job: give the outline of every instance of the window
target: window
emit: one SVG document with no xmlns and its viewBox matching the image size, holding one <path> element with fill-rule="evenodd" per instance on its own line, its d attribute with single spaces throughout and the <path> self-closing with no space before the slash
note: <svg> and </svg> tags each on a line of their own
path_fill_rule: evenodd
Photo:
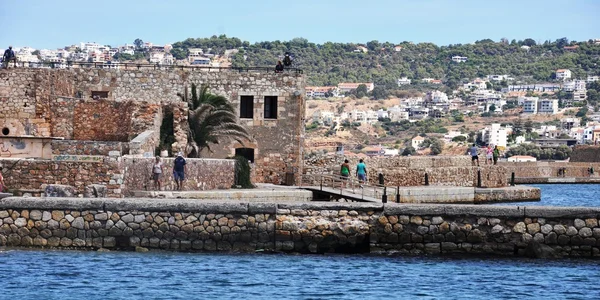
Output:
<svg viewBox="0 0 600 300">
<path fill-rule="evenodd" d="M 254 149 L 252 148 L 236 148 L 235 151 L 235 156 L 241 156 L 247 159 L 250 163 L 254 163 Z"/>
<path fill-rule="evenodd" d="M 277 96 L 265 96 L 264 99 L 264 118 L 267 119 L 277 119 Z"/>
<path fill-rule="evenodd" d="M 252 119 L 253 117 L 253 107 L 254 97 L 252 96 L 241 96 L 240 101 L 240 118 L 248 118 Z"/>
<path fill-rule="evenodd" d="M 92 91 L 91 94 L 92 99 L 97 99 L 108 98 L 108 91 Z"/>
</svg>

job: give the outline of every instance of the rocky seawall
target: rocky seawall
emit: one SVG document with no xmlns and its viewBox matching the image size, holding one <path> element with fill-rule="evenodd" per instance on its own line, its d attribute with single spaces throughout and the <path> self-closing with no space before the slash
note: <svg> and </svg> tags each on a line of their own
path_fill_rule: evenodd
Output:
<svg viewBox="0 0 600 300">
<path fill-rule="evenodd" d="M 180 251 L 214 251 L 235 252 L 274 251 L 308 253 L 376 253 L 418 255 L 423 254 L 481 254 L 511 256 L 557 257 L 600 257 L 600 208 L 447 205 L 313 202 L 307 203 L 208 202 L 180 199 L 84 199 L 51 198 L 5 198 L 0 201 L 0 244 L 4 246 L 27 247 L 96 249 L 101 248 L 128 250 L 139 247 Z"/>
</svg>

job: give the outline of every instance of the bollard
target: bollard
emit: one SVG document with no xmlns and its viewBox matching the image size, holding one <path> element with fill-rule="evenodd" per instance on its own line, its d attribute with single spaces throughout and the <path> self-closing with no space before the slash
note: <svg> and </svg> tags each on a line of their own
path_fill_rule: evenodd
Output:
<svg viewBox="0 0 600 300">
<path fill-rule="evenodd" d="M 482 185 L 481 180 L 481 172 L 479 169 L 477 172 L 477 187 L 480 188 L 481 188 Z"/>
<path fill-rule="evenodd" d="M 379 172 L 378 179 L 380 185 L 384 185 L 384 176 L 381 172 L 380 174 Z"/>
<path fill-rule="evenodd" d="M 382 196 L 382 203 L 387 203 L 387 196 L 386 189 L 388 188 L 384 187 L 384 192 Z"/>
<path fill-rule="evenodd" d="M 425 185 L 428 186 L 429 184 L 429 177 L 427 173 L 425 175 Z"/>
<path fill-rule="evenodd" d="M 397 186 L 396 201 L 398 203 L 400 203 L 400 197 L 399 190 L 399 186 Z"/>
<path fill-rule="evenodd" d="M 513 171 L 511 174 L 511 180 L 510 184 L 511 186 L 515 186 L 515 174 Z"/>
</svg>

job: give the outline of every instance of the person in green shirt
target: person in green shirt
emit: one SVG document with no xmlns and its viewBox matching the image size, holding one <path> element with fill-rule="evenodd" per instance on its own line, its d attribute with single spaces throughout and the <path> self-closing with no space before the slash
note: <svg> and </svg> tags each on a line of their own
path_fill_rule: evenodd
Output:
<svg viewBox="0 0 600 300">
<path fill-rule="evenodd" d="M 361 185 L 362 188 L 362 182 L 366 182 L 367 178 L 366 180 L 367 172 L 366 165 L 363 160 L 364 159 L 360 159 L 358 164 L 357 165 L 356 170 L 356 174 Z"/>
<path fill-rule="evenodd" d="M 349 162 L 346 158 L 341 166 L 340 172 L 342 179 L 342 187 L 345 187 L 350 173 L 350 169 Z"/>
<path fill-rule="evenodd" d="M 493 164 L 496 165 L 499 157 L 500 156 L 500 152 L 497 146 L 494 146 L 493 155 Z"/>
</svg>

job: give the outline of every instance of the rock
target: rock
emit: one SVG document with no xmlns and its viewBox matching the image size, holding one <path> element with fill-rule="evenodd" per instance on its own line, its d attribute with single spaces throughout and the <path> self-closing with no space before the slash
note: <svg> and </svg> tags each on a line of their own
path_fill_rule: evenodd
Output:
<svg viewBox="0 0 600 300">
<path fill-rule="evenodd" d="M 549 224 L 546 224 L 541 227 L 541 233 L 546 235 L 550 233 L 551 231 L 552 233 L 553 227 L 553 226 Z"/>
<path fill-rule="evenodd" d="M 494 234 L 496 234 L 502 232 L 504 228 L 500 225 L 496 225 L 491 229 L 491 233 Z"/>
<path fill-rule="evenodd" d="M 76 191 L 74 187 L 67 185 L 54 184 L 51 184 L 47 185 L 44 192 L 46 197 L 75 197 L 76 193 Z"/>
<path fill-rule="evenodd" d="M 399 220 L 400 223 L 406 225 L 404 224 L 409 224 L 410 222 L 410 217 L 406 215 L 400 215 Z"/>
<path fill-rule="evenodd" d="M 561 235 L 559 234 L 564 234 L 566 233 L 566 229 L 565 226 L 564 226 L 560 224 L 556 224 L 558 225 L 554 225 L 554 230 L 557 234 Z"/>
<path fill-rule="evenodd" d="M 560 256 L 553 248 L 547 245 L 538 242 L 534 240 L 529 243 L 525 249 L 525 253 L 523 254 L 527 257 L 534 258 L 548 259 L 553 258 L 559 258 Z"/>
<path fill-rule="evenodd" d="M 526 226 L 524 222 L 518 222 L 513 228 L 513 232 L 520 233 L 525 233 L 526 230 Z"/>
<path fill-rule="evenodd" d="M 539 232 L 540 230 L 540 224 L 538 223 L 532 223 L 527 225 L 527 232 L 530 234 L 534 235 L 534 234 Z"/>
<path fill-rule="evenodd" d="M 569 226 L 567 229 L 566 234 L 569 236 L 573 236 L 578 234 L 578 230 L 574 227 L 573 226 Z"/>
<path fill-rule="evenodd" d="M 50 220 L 51 218 L 52 220 L 52 216 L 51 212 L 47 211 L 43 211 L 42 214 L 42 219 L 40 220 L 45 221 L 46 221 L 46 222 Z"/>
<path fill-rule="evenodd" d="M 579 233 L 579 236 L 584 237 L 591 237 L 592 235 L 592 230 L 590 228 L 584 227 L 585 228 L 581 228 L 578 233 Z"/>
<path fill-rule="evenodd" d="M 149 249 L 144 247 L 138 246 L 136 246 L 135 249 L 136 252 L 140 252 L 142 253 L 149 252 Z"/>
<path fill-rule="evenodd" d="M 25 227 L 27 224 L 27 220 L 24 218 L 18 218 L 14 221 L 14 225 L 18 227 Z"/>
<path fill-rule="evenodd" d="M 64 217 L 64 213 L 63 211 L 59 211 L 55 210 L 53 211 L 52 212 L 52 219 L 56 221 L 61 221 Z"/>
<path fill-rule="evenodd" d="M 99 213 L 94 216 L 94 219 L 97 221 L 104 221 L 108 220 L 108 214 L 104 212 L 100 213 Z"/>
<path fill-rule="evenodd" d="M 78 217 L 74 219 L 71 225 L 74 228 L 80 229 L 84 229 L 84 219 L 82 217 Z"/>
<path fill-rule="evenodd" d="M 121 217 L 121 221 L 127 223 L 133 222 L 134 220 L 134 216 L 130 214 L 126 214 L 125 216 Z"/>
<path fill-rule="evenodd" d="M 585 221 L 580 219 L 575 219 L 574 221 L 574 225 L 576 229 L 580 229 L 586 226 Z"/>
<path fill-rule="evenodd" d="M 586 227 L 593 228 L 598 226 L 598 221 L 597 219 L 589 218 L 591 219 L 586 219 L 585 221 Z"/>
<path fill-rule="evenodd" d="M 422 218 L 419 216 L 412 216 L 410 219 L 410 223 L 417 224 L 417 225 L 421 225 L 423 222 Z"/>
<path fill-rule="evenodd" d="M 110 250 L 106 248 L 100 248 L 96 251 L 99 252 L 110 252 Z"/>
<path fill-rule="evenodd" d="M 83 197 L 86 198 L 102 198 L 106 197 L 107 193 L 107 189 L 105 185 L 97 184 L 90 184 L 92 185 L 87 185 L 84 189 Z"/>
<path fill-rule="evenodd" d="M 29 215 L 30 219 L 31 219 L 35 221 L 42 220 L 42 212 L 39 210 L 32 210 Z"/>
<path fill-rule="evenodd" d="M 436 225 L 442 224 L 444 221 L 442 217 L 436 216 L 431 219 L 431 224 Z"/>
</svg>

